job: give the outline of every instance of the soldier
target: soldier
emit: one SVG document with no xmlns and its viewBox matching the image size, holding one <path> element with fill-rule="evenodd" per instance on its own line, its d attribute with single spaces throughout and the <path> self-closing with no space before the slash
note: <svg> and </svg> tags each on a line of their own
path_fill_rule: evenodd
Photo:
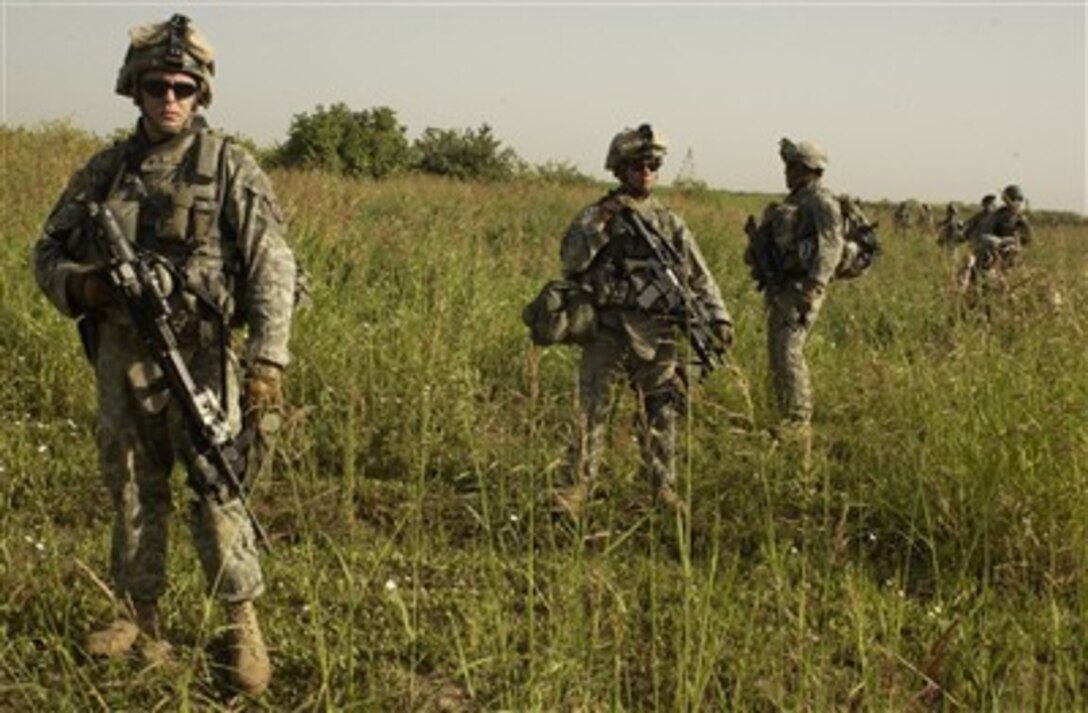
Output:
<svg viewBox="0 0 1088 713">
<path fill-rule="evenodd" d="M 932 234 L 935 228 L 933 212 L 930 206 L 926 203 L 921 203 L 919 209 L 918 226 L 927 235 Z"/>
<path fill-rule="evenodd" d="M 996 210 L 996 196 L 992 194 L 988 194 L 982 197 L 980 204 L 980 210 L 970 217 L 963 226 L 963 239 L 969 241 L 973 238 L 983 220 Z"/>
<path fill-rule="evenodd" d="M 1003 205 L 987 216 L 986 220 L 981 223 L 978 229 L 978 233 L 985 234 L 992 234 L 1002 238 L 1012 239 L 1019 248 L 1030 244 L 1032 240 L 1032 229 L 1026 214 L 1026 202 L 1023 192 L 1018 185 L 1013 184 L 1005 187 L 1001 195 Z"/>
<path fill-rule="evenodd" d="M 785 165 L 785 178 L 789 193 L 781 204 L 771 204 L 764 213 L 763 224 L 757 229 L 768 234 L 767 244 L 773 257 L 761 260 L 750 252 L 746 259 L 754 266 L 763 289 L 768 311 L 768 344 L 772 385 L 782 422 L 777 430 L 779 435 L 799 439 L 807 452 L 813 406 L 809 373 L 804 354 L 804 347 L 825 298 L 827 288 L 842 260 L 844 249 L 843 222 L 839 201 L 820 181 L 829 161 L 824 151 L 815 144 L 805 141 L 796 143 L 784 137 L 780 142 L 780 155 Z"/>
<path fill-rule="evenodd" d="M 993 291 L 1004 290 L 1003 272 L 1014 265 L 1023 247 L 1032 241 L 1032 229 L 1025 212 L 1025 199 L 1022 191 L 1018 185 L 1007 185 L 1001 193 L 1003 204 L 1000 208 L 983 214 L 972 228 L 968 238 L 971 248 L 971 253 L 961 275 L 961 283 L 964 288 L 974 285 Z"/>
<path fill-rule="evenodd" d="M 896 233 L 904 233 L 910 228 L 911 222 L 911 209 L 910 205 L 906 200 L 898 204 L 893 214 L 893 225 Z"/>
<path fill-rule="evenodd" d="M 958 208 L 954 202 L 950 202 L 946 208 L 946 213 L 944 218 L 939 224 L 938 237 L 937 241 L 938 245 L 948 250 L 952 249 L 963 240 L 964 223 L 959 219 Z"/>
<path fill-rule="evenodd" d="M 624 376 L 640 400 L 637 427 L 641 446 L 643 470 L 656 486 L 659 503 L 679 513 L 686 513 L 686 504 L 677 493 L 674 456 L 677 416 L 684 411 L 687 380 L 676 345 L 676 321 L 652 308 L 643 309 L 635 302 L 651 279 L 647 263 L 652 256 L 646 245 L 626 228 L 624 214 L 630 210 L 673 247 L 684 261 L 678 271 L 692 300 L 697 300 L 709 316 L 710 327 L 723 349 L 732 343 L 732 324 L 718 289 L 692 234 L 681 218 L 652 196 L 667 145 L 662 134 L 646 123 L 635 129 L 624 129 L 612 139 L 604 166 L 620 181 L 620 186 L 580 212 L 569 227 L 560 246 L 564 277 L 582 285 L 592 297 L 598 320 L 595 335 L 583 342 L 578 384 L 581 409 L 579 436 L 570 451 L 571 485 L 557 492 L 557 503 L 576 518 L 599 482 L 599 462 L 613 403 L 611 388 L 619 377 Z"/>
<path fill-rule="evenodd" d="M 170 659 L 157 604 L 166 587 L 167 524 L 172 506 L 169 479 L 174 463 L 179 460 L 194 474 L 194 448 L 175 397 L 167 390 L 162 372 L 141 343 L 107 275 L 87 205 L 101 202 L 115 213 L 126 237 L 140 254 L 151 259 L 169 297 L 179 349 L 198 386 L 215 391 L 227 410 L 234 434 L 245 424 L 266 423 L 282 405 L 282 372 L 287 363 L 297 266 L 285 239 L 285 224 L 269 179 L 244 149 L 209 127 L 198 111 L 213 101 L 214 52 L 205 37 L 180 14 L 167 21 L 133 28 L 115 92 L 131 99 L 140 112 L 133 135 L 94 156 L 72 179 L 53 209 L 33 252 L 36 282 L 60 312 L 77 320 L 97 380 L 99 460 L 114 508 L 110 570 L 116 593 L 131 606 L 107 627 L 87 635 L 86 650 L 93 655 L 118 656 L 135 648 L 157 662 Z M 231 678 L 240 691 L 257 696 L 268 686 L 272 669 L 253 603 L 264 589 L 254 530 L 238 497 L 223 503 L 195 494 L 189 513 L 194 542 L 211 594 L 225 602 L 231 627 Z M 229 327 L 235 323 L 247 326 L 242 389 L 239 384 L 240 362 L 229 347 Z"/>
</svg>

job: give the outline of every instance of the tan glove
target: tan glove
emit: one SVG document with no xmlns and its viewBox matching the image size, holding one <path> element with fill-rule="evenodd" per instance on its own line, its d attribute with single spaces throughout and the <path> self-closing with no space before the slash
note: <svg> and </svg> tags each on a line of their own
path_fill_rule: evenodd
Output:
<svg viewBox="0 0 1088 713">
<path fill-rule="evenodd" d="M 65 285 L 68 302 L 76 312 L 85 312 L 91 310 L 104 308 L 116 302 L 116 295 L 104 268 L 92 268 L 84 270 L 79 270 L 69 275 Z"/>
<path fill-rule="evenodd" d="M 278 431 L 282 420 L 283 404 L 283 371 L 281 367 L 269 362 L 257 361 L 248 370 L 245 377 L 243 401 L 243 417 L 246 424 L 255 424 L 261 434 L 269 434 Z"/>
<path fill-rule="evenodd" d="M 711 328 L 715 336 L 725 350 L 731 349 L 734 339 L 733 329 L 731 323 L 726 321 L 717 321 L 712 324 Z"/>
<path fill-rule="evenodd" d="M 603 227 L 607 225 L 626 208 L 633 208 L 632 202 L 630 198 L 622 194 L 615 194 L 608 197 L 598 203 L 598 218 L 599 224 Z"/>
<path fill-rule="evenodd" d="M 808 327 L 811 323 L 811 313 L 815 304 L 821 299 L 825 291 L 825 287 L 817 281 L 806 279 L 798 285 L 801 301 L 798 315 L 800 324 Z"/>
</svg>

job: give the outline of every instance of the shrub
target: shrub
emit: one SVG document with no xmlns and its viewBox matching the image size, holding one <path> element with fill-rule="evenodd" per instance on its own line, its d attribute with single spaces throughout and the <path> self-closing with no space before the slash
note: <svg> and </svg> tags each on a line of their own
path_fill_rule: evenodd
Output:
<svg viewBox="0 0 1088 713">
<path fill-rule="evenodd" d="M 525 171 L 525 164 L 512 148 L 502 146 L 501 141 L 494 137 L 490 126 L 485 123 L 477 129 L 468 128 L 461 130 L 428 127 L 414 145 L 418 158 L 416 168 L 423 172 L 460 179 L 495 180 L 508 180 Z"/>
<path fill-rule="evenodd" d="M 343 103 L 336 103 L 326 109 L 320 104 L 313 113 L 298 113 L 293 119 L 286 144 L 280 150 L 275 163 L 287 167 L 317 168 L 350 175 L 382 178 L 394 172 L 408 167 L 411 162 L 409 145 L 406 136 L 406 128 L 398 122 L 395 111 L 387 107 L 379 107 L 369 110 L 353 111 Z"/>
</svg>

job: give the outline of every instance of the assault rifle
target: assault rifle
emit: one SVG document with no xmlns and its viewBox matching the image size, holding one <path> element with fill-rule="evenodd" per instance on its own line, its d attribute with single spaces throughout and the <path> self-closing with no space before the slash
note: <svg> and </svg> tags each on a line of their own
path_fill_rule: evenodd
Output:
<svg viewBox="0 0 1088 713">
<path fill-rule="evenodd" d="M 780 271 L 774 247 L 773 238 L 770 233 L 770 227 L 766 221 L 758 225 L 753 215 L 749 215 L 745 224 L 745 231 L 748 237 L 748 244 L 745 254 L 745 261 L 749 265 L 751 277 L 755 280 L 758 290 L 762 291 L 780 281 Z"/>
<path fill-rule="evenodd" d="M 636 211 L 625 207 L 619 215 L 620 221 L 636 236 L 642 239 L 650 249 L 653 257 L 647 264 L 651 279 L 636 297 L 636 302 L 640 308 L 664 315 L 677 323 L 687 338 L 704 373 L 709 373 L 724 363 L 726 349 L 712 329 L 712 320 L 703 304 L 691 294 L 681 276 L 684 272 L 682 257 L 673 245 L 650 227 Z"/>
<path fill-rule="evenodd" d="M 198 387 L 178 348 L 177 338 L 170 324 L 172 312 L 163 283 L 153 265 L 139 256 L 124 235 L 112 211 L 104 204 L 88 203 L 89 215 L 98 227 L 109 261 L 108 278 L 120 296 L 139 337 L 165 376 L 170 393 L 180 407 L 196 453 L 190 474 L 190 484 L 201 496 L 211 497 L 221 504 L 237 497 L 259 541 L 268 550 L 272 549 L 267 535 L 247 504 L 240 476 L 245 471 L 246 451 L 243 440 L 232 437 L 226 411 L 213 390 Z"/>
</svg>

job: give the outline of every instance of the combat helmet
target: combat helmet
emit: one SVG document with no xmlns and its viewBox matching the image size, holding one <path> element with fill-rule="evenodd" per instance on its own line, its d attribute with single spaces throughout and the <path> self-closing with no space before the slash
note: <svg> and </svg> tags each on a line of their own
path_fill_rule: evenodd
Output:
<svg viewBox="0 0 1088 713">
<path fill-rule="evenodd" d="M 626 128 L 614 136 L 610 144 L 604 168 L 616 174 L 623 163 L 633 160 L 661 159 L 667 154 L 668 142 L 664 135 L 647 123 L 643 123 L 635 129 Z"/>
<path fill-rule="evenodd" d="M 1005 202 L 1024 201 L 1025 199 L 1022 189 L 1017 184 L 1010 184 L 1003 189 L 1001 194 L 1002 198 Z"/>
<path fill-rule="evenodd" d="M 780 156 L 786 164 L 797 163 L 813 170 L 822 172 L 827 169 L 828 159 L 826 152 L 817 144 L 807 141 L 794 142 L 787 138 L 781 138 L 780 143 Z"/>
<path fill-rule="evenodd" d="M 210 105 L 212 98 L 212 79 L 215 73 L 214 50 L 204 35 L 190 24 L 189 18 L 181 14 L 175 14 L 166 22 L 144 24 L 129 30 L 130 42 L 120 69 L 115 90 L 118 95 L 136 97 L 136 87 L 141 75 L 150 70 L 158 70 L 184 72 L 196 78 L 201 86 L 199 104 L 206 107 Z"/>
</svg>

